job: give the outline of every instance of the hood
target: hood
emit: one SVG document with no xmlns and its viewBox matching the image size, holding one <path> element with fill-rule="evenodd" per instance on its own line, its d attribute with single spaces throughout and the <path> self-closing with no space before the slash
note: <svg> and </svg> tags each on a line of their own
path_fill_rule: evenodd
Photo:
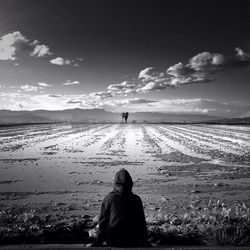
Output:
<svg viewBox="0 0 250 250">
<path fill-rule="evenodd" d="M 114 187 L 115 191 L 117 191 L 123 194 L 127 194 L 132 192 L 133 182 L 131 177 L 128 171 L 123 168 L 115 174 L 114 183 Z"/>
</svg>

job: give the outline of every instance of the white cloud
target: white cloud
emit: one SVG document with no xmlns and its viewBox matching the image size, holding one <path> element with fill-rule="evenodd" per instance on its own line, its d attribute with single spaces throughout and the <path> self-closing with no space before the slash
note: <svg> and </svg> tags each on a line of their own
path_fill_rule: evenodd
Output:
<svg viewBox="0 0 250 250">
<path fill-rule="evenodd" d="M 237 47 L 235 49 L 236 53 L 237 51 L 236 57 L 238 57 L 242 62 L 242 60 L 245 61 L 247 60 L 248 62 L 250 59 L 250 55 L 244 52 L 241 48 Z"/>
<path fill-rule="evenodd" d="M 43 87 L 36 86 L 25 84 L 27 85 L 24 85 L 20 86 L 20 90 L 21 89 L 28 92 L 34 91 L 35 92 L 39 90 L 43 89 Z"/>
<path fill-rule="evenodd" d="M 180 62 L 172 66 L 167 69 L 167 74 L 168 74 L 175 77 L 185 77 L 190 75 L 194 73 L 195 71 L 192 69 L 184 65 Z"/>
<path fill-rule="evenodd" d="M 51 64 L 60 65 L 61 66 L 66 65 L 70 65 L 71 63 L 71 61 L 67 59 L 65 59 L 61 57 L 56 57 L 58 58 L 55 58 L 51 60 L 50 61 Z"/>
<path fill-rule="evenodd" d="M 150 99 L 142 98 L 131 98 L 133 99 L 129 99 L 129 104 L 142 104 L 155 103 L 158 101 Z"/>
<path fill-rule="evenodd" d="M 51 84 L 40 82 L 36 83 L 40 86 L 44 87 L 48 87 L 53 86 Z"/>
<path fill-rule="evenodd" d="M 189 62 L 188 67 L 195 70 L 196 71 L 206 71 L 211 70 L 218 69 L 219 66 L 224 64 L 225 60 L 224 56 L 220 54 L 217 53 L 203 52 L 195 56 L 190 59 Z"/>
<path fill-rule="evenodd" d="M 150 91 L 159 91 L 166 88 L 166 83 L 162 82 L 155 82 L 154 81 L 146 83 L 146 85 L 137 89 L 137 92 L 140 93 L 146 93 Z"/>
<path fill-rule="evenodd" d="M 136 91 L 136 92 L 141 93 L 146 93 L 150 91 L 158 91 L 167 87 L 170 87 L 171 83 L 171 78 L 165 73 L 157 71 L 152 67 L 147 67 L 149 68 L 146 68 L 139 73 L 138 79 L 141 80 L 141 85 L 140 83 Z"/>
<path fill-rule="evenodd" d="M 153 67 L 150 67 L 146 68 L 140 71 L 138 78 L 140 79 L 147 80 L 147 81 L 154 80 L 154 78 L 152 78 L 152 76 L 151 72 L 155 71 L 154 70 L 154 69 Z"/>
<path fill-rule="evenodd" d="M 32 51 L 31 56 L 44 57 L 42 56 L 51 55 L 53 54 L 51 53 L 49 47 L 43 44 L 39 45 L 36 45 L 33 52 Z"/>
<path fill-rule="evenodd" d="M 53 64 L 61 66 L 66 65 L 71 65 L 77 67 L 79 66 L 79 61 L 80 63 L 83 59 L 82 58 L 78 58 L 70 60 L 71 59 L 65 59 L 61 57 L 56 57 L 58 58 L 55 58 L 51 60 L 50 61 L 51 64 Z"/>
<path fill-rule="evenodd" d="M 0 38 L 0 60 L 15 60 L 16 58 L 16 52 L 18 48 L 19 44 L 23 43 L 27 43 L 29 40 L 18 31 L 15 31 L 15 32 L 4 35 Z"/>
<path fill-rule="evenodd" d="M 90 93 L 89 96 L 91 98 L 104 99 L 108 99 L 114 96 L 114 94 L 110 91 L 100 91 L 98 92 Z"/>
<path fill-rule="evenodd" d="M 28 55 L 33 56 L 42 57 L 46 55 L 50 55 L 51 53 L 48 46 L 39 43 L 39 41 L 35 40 L 31 40 L 27 38 L 18 31 L 14 31 L 14 32 L 6 34 L 1 37 L 0 38 L 0 60 L 9 60 L 14 61 L 20 56 L 23 54 L 27 53 Z"/>
<path fill-rule="evenodd" d="M 108 91 L 113 93 L 113 96 L 118 95 L 116 96 L 123 95 L 125 96 L 132 93 L 135 93 L 137 88 L 137 85 L 133 83 L 126 81 L 121 82 L 123 83 L 116 84 L 112 84 L 107 87 Z"/>
<path fill-rule="evenodd" d="M 108 86 L 107 89 L 112 90 L 124 90 L 131 89 L 135 89 L 136 85 L 132 83 L 127 81 L 123 81 L 122 83 L 118 84 L 113 84 Z"/>
<path fill-rule="evenodd" d="M 152 91 L 157 91 L 162 90 L 168 87 L 177 87 L 182 85 L 204 83 L 208 83 L 214 81 L 213 76 L 223 70 L 242 67 L 250 66 L 250 55 L 246 53 L 241 49 L 237 47 L 236 50 L 237 54 L 233 57 L 227 57 L 223 55 L 218 53 L 202 52 L 191 58 L 187 64 L 184 64 L 180 62 L 168 68 L 165 73 L 157 71 L 152 67 L 144 68 L 139 74 L 138 78 L 142 82 L 137 86 L 136 93 L 146 93 Z"/>
<path fill-rule="evenodd" d="M 140 71 L 138 78 L 139 79 L 143 81 L 144 82 L 148 82 L 155 81 L 160 82 L 169 80 L 165 77 L 167 76 L 162 72 L 160 72 L 156 71 L 153 67 L 149 67 L 147 68 L 143 69 L 145 70 Z"/>
<path fill-rule="evenodd" d="M 72 85 L 77 85 L 81 83 L 78 81 L 66 81 L 68 82 L 61 84 L 65 86 Z"/>
</svg>

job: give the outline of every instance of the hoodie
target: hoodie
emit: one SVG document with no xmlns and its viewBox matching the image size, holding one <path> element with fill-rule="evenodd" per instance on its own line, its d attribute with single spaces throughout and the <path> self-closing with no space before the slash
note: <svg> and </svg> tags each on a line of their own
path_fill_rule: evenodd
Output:
<svg viewBox="0 0 250 250">
<path fill-rule="evenodd" d="M 123 168 L 115 174 L 114 183 L 114 192 L 118 192 L 122 194 L 123 195 L 131 195 L 132 191 L 133 183 L 132 179 L 128 171 Z"/>
<path fill-rule="evenodd" d="M 122 169 L 116 173 L 114 180 L 114 187 L 113 191 L 108 194 L 104 199 L 101 206 L 101 211 L 99 217 L 99 225 L 98 238 L 97 242 L 100 244 L 105 240 L 109 246 L 125 247 L 140 246 L 147 243 L 147 233 L 145 217 L 142 202 L 139 196 L 132 193 L 133 182 L 128 170 Z"/>
</svg>

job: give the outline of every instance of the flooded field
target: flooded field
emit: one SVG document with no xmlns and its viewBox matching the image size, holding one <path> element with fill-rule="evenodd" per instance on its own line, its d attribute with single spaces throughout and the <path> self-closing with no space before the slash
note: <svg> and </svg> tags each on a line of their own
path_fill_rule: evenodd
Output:
<svg viewBox="0 0 250 250">
<path fill-rule="evenodd" d="M 190 203 L 204 203 L 211 199 L 219 199 L 229 204 L 239 201 L 250 205 L 250 126 L 202 125 L 120 124 L 51 124 L 49 125 L 39 125 L 0 127 L 0 204 L 1 208 L 12 206 L 36 209 L 43 213 L 63 212 L 68 213 L 97 214 L 102 200 L 107 193 L 112 190 L 112 179 L 115 172 L 122 168 L 126 168 L 131 174 L 134 180 L 134 192 L 141 196 L 144 204 L 146 213 L 171 212 L 178 213 L 187 208 Z"/>
</svg>

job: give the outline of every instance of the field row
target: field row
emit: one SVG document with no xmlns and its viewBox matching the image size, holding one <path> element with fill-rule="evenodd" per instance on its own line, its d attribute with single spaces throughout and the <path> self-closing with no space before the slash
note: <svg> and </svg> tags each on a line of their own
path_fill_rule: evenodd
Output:
<svg viewBox="0 0 250 250">
<path fill-rule="evenodd" d="M 84 125 L 80 124 L 72 125 L 45 125 L 5 128 L 0 129 L 0 159 L 17 158 L 28 158 L 32 156 L 34 158 L 40 158 L 44 156 L 49 156 L 53 158 L 61 156 L 62 157 L 87 158 L 100 157 L 100 155 L 124 157 L 128 160 L 144 157 L 145 159 L 155 157 L 161 158 L 164 161 L 182 162 L 192 161 L 196 162 L 203 161 L 222 161 L 229 163 L 248 164 L 250 161 L 250 131 L 249 127 L 224 126 L 180 125 L 158 125 L 124 124 L 106 124 Z"/>
</svg>

